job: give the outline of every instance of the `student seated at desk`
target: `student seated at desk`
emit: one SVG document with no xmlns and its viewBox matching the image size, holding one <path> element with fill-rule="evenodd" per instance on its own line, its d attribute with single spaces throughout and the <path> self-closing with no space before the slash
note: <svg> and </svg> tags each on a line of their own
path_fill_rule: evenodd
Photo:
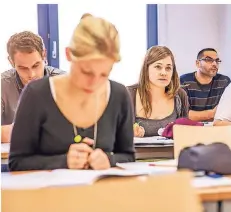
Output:
<svg viewBox="0 0 231 212">
<path fill-rule="evenodd" d="M 57 75 L 65 73 L 64 72 L 56 68 L 46 65 L 46 52 L 43 41 L 41 37 L 29 31 L 22 31 L 11 36 L 7 44 L 8 58 L 13 68 L 2 73 L 1 76 L 1 142 L 5 143 L 10 141 L 10 137 L 12 129 L 14 116 L 20 95 L 25 85 L 29 83 L 30 81 L 42 78 L 48 76 L 52 76 Z"/>
<path fill-rule="evenodd" d="M 12 133 L 9 163 L 9 167 L 11 171 L 22 170 L 47 170 L 63 168 L 76 169 L 106 169 L 116 165 L 117 162 L 133 162 L 135 159 L 134 154 L 132 108 L 129 95 L 125 86 L 113 81 L 109 80 L 108 77 L 115 62 L 120 61 L 118 33 L 114 25 L 101 18 L 94 17 L 90 15 L 84 16 L 75 29 L 69 46 L 66 50 L 66 55 L 67 59 L 70 63 L 70 72 L 66 75 L 64 75 L 42 79 L 30 83 L 24 91 L 16 115 L 15 122 Z"/>
<path fill-rule="evenodd" d="M 132 100 L 134 106 L 134 110 L 135 122 L 140 124 L 134 127 L 134 134 L 136 137 L 151 136 L 157 136 L 159 128 L 164 128 L 167 124 L 174 121 L 180 117 L 188 117 L 188 98 L 185 91 L 179 87 L 179 80 L 177 72 L 173 54 L 167 47 L 161 46 L 152 46 L 147 52 L 140 75 L 139 83 L 128 87 L 128 89 L 130 92 Z"/>
<path fill-rule="evenodd" d="M 219 58 L 216 50 L 212 48 L 205 48 L 198 53 L 196 62 L 197 70 L 196 72 L 189 73 L 185 74 L 180 77 L 181 84 L 186 91 L 189 99 L 190 108 L 189 113 L 189 118 L 196 121 L 209 122 L 213 121 L 220 98 L 223 93 L 225 89 L 230 83 L 230 77 L 218 73 L 219 67 L 221 61 Z"/>
<path fill-rule="evenodd" d="M 217 110 L 215 115 L 214 126 L 220 126 L 231 125 L 231 108 L 230 110 L 231 104 L 231 83 L 225 90 L 222 96 L 221 97 L 220 102 L 219 102 Z"/>
</svg>

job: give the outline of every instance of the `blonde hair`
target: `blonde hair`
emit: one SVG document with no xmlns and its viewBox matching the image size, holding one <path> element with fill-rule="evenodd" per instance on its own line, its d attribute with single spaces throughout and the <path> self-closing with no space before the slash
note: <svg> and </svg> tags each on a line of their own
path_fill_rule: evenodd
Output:
<svg viewBox="0 0 231 212">
<path fill-rule="evenodd" d="M 72 55 L 73 59 L 81 59 L 108 58 L 112 59 L 116 62 L 120 61 L 120 49 L 118 32 L 114 25 L 102 18 L 95 17 L 88 13 L 82 16 L 80 21 L 73 33 L 70 44 L 70 48 Z"/>
</svg>

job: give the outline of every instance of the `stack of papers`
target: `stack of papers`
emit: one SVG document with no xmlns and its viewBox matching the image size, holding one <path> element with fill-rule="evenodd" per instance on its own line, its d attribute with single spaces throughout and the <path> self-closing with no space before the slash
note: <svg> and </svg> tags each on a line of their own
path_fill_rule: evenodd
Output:
<svg viewBox="0 0 231 212">
<path fill-rule="evenodd" d="M 151 137 L 145 137 L 141 138 L 137 137 L 134 137 L 134 142 L 135 146 L 153 145 L 173 145 L 174 141 L 171 139 L 166 138 L 164 137 L 158 136 L 155 136 Z"/>
<path fill-rule="evenodd" d="M 10 149 L 10 143 L 1 143 L 1 153 L 9 153 Z"/>
<path fill-rule="evenodd" d="M 145 175 L 149 174 L 148 170 L 121 170 L 117 169 L 99 170 L 100 171 L 92 170 L 75 170 L 63 169 L 59 169 L 50 172 L 48 171 L 34 172 L 32 173 L 20 174 L 2 173 L 1 178 L 2 176 L 2 189 L 35 189 L 47 187 L 60 186 L 83 185 L 89 185 L 102 178 L 113 176 L 138 176 Z"/>
</svg>

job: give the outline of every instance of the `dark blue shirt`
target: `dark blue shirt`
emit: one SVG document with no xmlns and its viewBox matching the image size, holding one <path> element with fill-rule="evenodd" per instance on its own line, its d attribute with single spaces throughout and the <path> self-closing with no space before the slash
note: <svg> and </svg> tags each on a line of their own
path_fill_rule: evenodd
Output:
<svg viewBox="0 0 231 212">
<path fill-rule="evenodd" d="M 213 77 L 212 81 L 208 84 L 202 84 L 197 80 L 195 76 L 195 72 L 191 73 L 185 74 L 180 77 L 180 81 L 182 86 L 185 90 L 187 93 L 189 100 L 190 109 L 196 111 L 200 111 L 212 109 L 217 106 L 223 93 L 225 89 L 229 84 L 231 79 L 227 76 L 219 74 Z"/>
</svg>

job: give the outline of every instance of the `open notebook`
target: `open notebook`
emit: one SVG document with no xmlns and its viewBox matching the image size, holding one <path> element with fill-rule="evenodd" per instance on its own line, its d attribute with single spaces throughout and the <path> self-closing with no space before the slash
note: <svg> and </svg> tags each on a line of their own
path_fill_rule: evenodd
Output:
<svg viewBox="0 0 231 212">
<path fill-rule="evenodd" d="M 2 173 L 2 186 L 1 184 L 2 189 L 35 189 L 47 187 L 60 186 L 83 185 L 89 185 L 102 178 L 116 176 L 137 176 L 146 175 L 150 174 L 148 170 L 122 170 L 118 169 L 98 170 L 100 171 L 92 170 L 78 170 L 60 169 L 50 171 L 45 171 L 33 172 L 24 174 L 20 174 Z"/>
<path fill-rule="evenodd" d="M 134 142 L 135 146 L 148 145 L 171 145 L 175 142 L 171 139 L 170 139 L 160 136 L 154 136 L 152 137 L 145 137 L 141 138 L 137 137 L 134 137 Z"/>
</svg>

